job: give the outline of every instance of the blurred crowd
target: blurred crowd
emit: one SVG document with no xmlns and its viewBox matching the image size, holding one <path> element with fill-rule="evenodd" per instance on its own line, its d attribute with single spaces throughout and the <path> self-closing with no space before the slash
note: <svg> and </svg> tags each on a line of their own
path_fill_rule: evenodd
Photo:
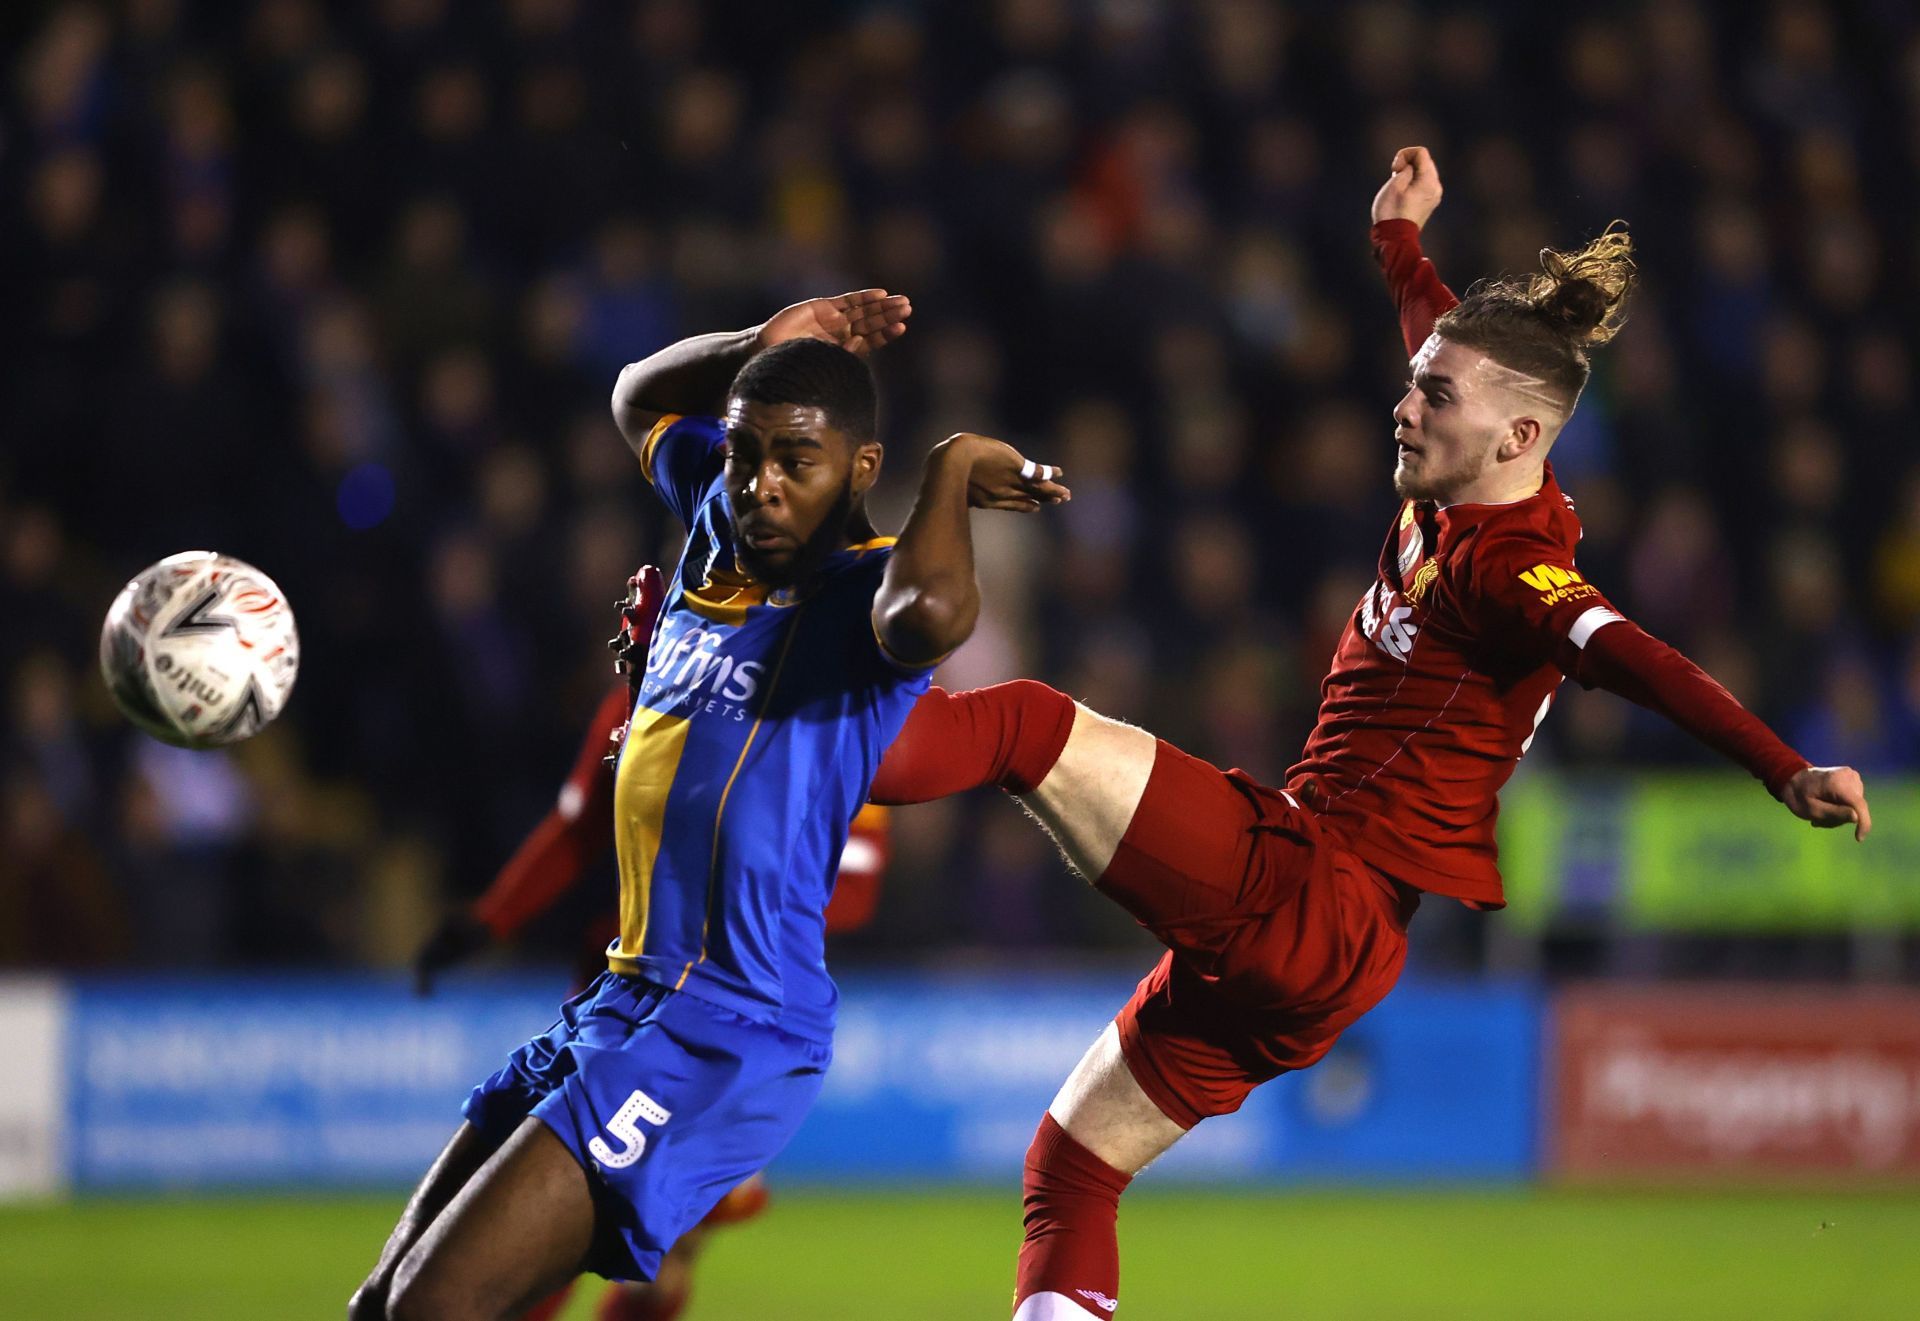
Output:
<svg viewBox="0 0 1920 1321">
<path fill-rule="evenodd" d="M 624 576 L 675 544 L 605 406 L 617 369 L 686 333 L 743 326 L 800 297 L 878 284 L 914 297 L 911 333 L 877 359 L 889 460 L 877 515 L 896 526 L 925 448 L 958 428 L 1003 435 L 1067 471 L 1075 502 L 1043 517 L 980 520 L 983 627 L 941 677 L 950 687 L 1035 675 L 1220 762 L 1278 779 L 1310 729 L 1322 673 L 1393 515 L 1391 421 L 1406 358 L 1367 246 L 1367 206 L 1397 146 L 1428 143 L 1448 187 L 1426 245 L 1456 289 L 1629 219 L 1645 280 L 1553 460 L 1587 526 L 1581 568 L 1636 620 L 1689 653 L 1812 757 L 1881 775 L 1920 766 L 1920 478 L 1912 308 L 1920 298 L 1920 12 L 1903 3 L 1492 5 L 1136 0 L 704 5 L 692 0 L 262 0 L 224 5 L 128 0 L 8 7 L 0 123 L 0 693 L 0 965 L 384 964 L 403 959 L 445 903 L 476 892 L 551 801 L 585 720 L 613 677 L 602 644 Z M 96 678 L 97 625 L 120 582 L 161 555 L 201 546 L 237 555 L 275 575 L 296 607 L 306 655 L 291 706 L 271 732 L 223 755 L 179 752 L 130 733 Z M 986 797 L 898 813 L 895 870 L 866 951 L 1126 944 L 1131 924 L 1067 878 L 1037 829 Z M 1656 717 L 1568 684 L 1529 760 L 1606 767 L 1710 760 Z M 608 866 L 529 945 L 557 950 L 613 888 Z"/>
</svg>

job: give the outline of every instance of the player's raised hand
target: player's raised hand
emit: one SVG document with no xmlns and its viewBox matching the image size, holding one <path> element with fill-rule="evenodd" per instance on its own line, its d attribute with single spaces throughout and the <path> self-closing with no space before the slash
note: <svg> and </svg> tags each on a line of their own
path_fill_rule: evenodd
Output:
<svg viewBox="0 0 1920 1321">
<path fill-rule="evenodd" d="M 758 341 L 761 349 L 797 338 L 812 338 L 840 346 L 859 356 L 885 346 L 905 333 L 912 310 L 910 299 L 875 287 L 830 297 L 812 299 L 783 308 L 759 328 Z"/>
<path fill-rule="evenodd" d="M 1832 828 L 1854 824 L 1856 841 L 1864 840 L 1871 831 L 1871 819 L 1862 779 L 1851 767 L 1810 767 L 1798 773 L 1783 787 L 1783 803 L 1797 816 L 1818 828 Z"/>
<path fill-rule="evenodd" d="M 1443 190 L 1437 168 L 1428 149 L 1422 145 L 1401 148 L 1394 156 L 1389 178 L 1377 192 L 1372 204 L 1371 219 L 1375 223 L 1391 219 L 1408 219 L 1422 228 L 1441 202 Z"/>
<path fill-rule="evenodd" d="M 1032 462 L 1007 443 L 972 433 L 960 433 L 943 442 L 943 447 L 963 456 L 969 465 L 968 502 L 971 507 L 1032 513 L 1044 506 L 1060 504 L 1072 498 L 1070 490 L 1060 479 L 1065 475 L 1060 467 Z"/>
</svg>

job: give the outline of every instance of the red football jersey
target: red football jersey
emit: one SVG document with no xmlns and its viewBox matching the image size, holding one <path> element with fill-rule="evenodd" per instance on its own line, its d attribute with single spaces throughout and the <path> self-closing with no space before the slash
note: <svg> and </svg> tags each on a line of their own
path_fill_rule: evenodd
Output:
<svg viewBox="0 0 1920 1321">
<path fill-rule="evenodd" d="M 1491 908 L 1504 905 L 1495 847 L 1496 795 L 1531 742 L 1563 674 L 1577 666 L 1579 650 L 1600 625 L 1620 618 L 1573 565 L 1581 524 L 1548 465 L 1543 487 L 1529 498 L 1503 505 L 1405 502 L 1382 553 L 1376 578 L 1348 623 L 1323 688 L 1318 723 L 1286 781 L 1289 792 L 1328 821 L 1366 862 L 1405 884 Z"/>
</svg>

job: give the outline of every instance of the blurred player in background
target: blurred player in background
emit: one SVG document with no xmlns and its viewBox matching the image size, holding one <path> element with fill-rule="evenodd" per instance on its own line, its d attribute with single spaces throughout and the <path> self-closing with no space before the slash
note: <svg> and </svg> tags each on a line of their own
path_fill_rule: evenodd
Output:
<svg viewBox="0 0 1920 1321">
<path fill-rule="evenodd" d="M 624 729 L 634 694 L 624 685 L 609 692 L 590 720 L 574 763 L 551 810 L 539 821 L 480 895 L 450 912 L 418 951 L 413 964 L 417 992 L 428 995 L 438 975 L 495 945 L 508 942 L 577 885 L 592 864 L 612 847 L 613 767 L 607 752 Z M 825 917 L 829 936 L 860 930 L 872 919 L 890 852 L 889 808 L 867 804 L 853 820 Z M 580 985 L 598 975 L 608 942 L 618 933 L 617 912 L 611 908 L 588 926 L 583 943 Z"/>
<path fill-rule="evenodd" d="M 689 532 L 647 656 L 645 677 L 622 744 L 613 792 L 621 929 L 608 950 L 608 970 L 467 1100 L 464 1122 L 417 1190 L 351 1307 L 356 1318 L 496 1318 L 524 1311 L 584 1270 L 619 1280 L 653 1281 L 670 1246 L 783 1148 L 815 1100 L 830 1058 L 837 996 L 824 964 L 824 912 L 838 859 L 877 765 L 938 661 L 968 637 L 980 611 L 968 516 L 975 506 L 1030 512 L 1068 497 L 1052 473 L 986 436 L 956 435 L 929 452 L 917 501 L 898 539 L 875 537 L 864 503 L 881 467 L 875 388 L 863 356 L 906 332 L 907 299 L 870 290 L 789 306 L 758 328 L 686 339 L 624 369 L 613 394 L 614 416 L 656 491 Z"/>
<path fill-rule="evenodd" d="M 1748 769 L 1799 818 L 1866 836 L 1871 824 L 1860 777 L 1849 768 L 1814 768 L 1684 657 L 1629 622 L 1573 566 L 1581 526 L 1545 458 L 1588 380 L 1587 352 L 1617 330 L 1634 274 L 1627 235 L 1613 230 L 1574 254 L 1544 253 L 1539 276 L 1478 286 L 1457 300 L 1421 253 L 1417 234 L 1441 198 L 1439 174 L 1424 147 L 1402 149 L 1373 205 L 1373 245 L 1397 304 L 1411 364 L 1409 388 L 1393 411 L 1400 507 L 1372 583 L 1346 626 L 1323 689 L 1318 724 L 1282 789 L 1221 770 L 1030 681 L 949 696 L 935 689 L 917 706 L 872 787 L 874 801 L 910 803 L 990 782 L 1016 794 L 1054 836 L 1075 868 L 1169 946 L 1167 953 L 1076 1067 L 1050 1106 L 1028 1153 L 1015 1321 L 1110 1316 L 1118 1306 L 1117 1203 L 1130 1178 L 1205 1117 L 1233 1112 L 1259 1083 L 1317 1062 L 1349 1025 L 1389 993 L 1403 966 L 1408 922 L 1426 893 L 1489 909 L 1504 905 L 1495 847 L 1496 795 L 1528 747 L 1563 675 L 1619 693 L 1664 715 Z"/>
<path fill-rule="evenodd" d="M 450 912 L 417 954 L 414 965 L 417 990 L 426 995 L 440 973 L 498 943 L 506 942 L 574 887 L 612 845 L 613 759 L 636 693 L 625 682 L 609 692 L 595 712 L 552 810 L 537 824 L 480 896 Z M 682 1236 L 668 1253 L 654 1282 L 614 1284 L 598 1306 L 599 1321 L 671 1321 L 685 1309 L 691 1290 L 691 1270 L 708 1229 L 752 1219 L 768 1201 L 764 1176 L 757 1173 L 727 1194 L 695 1229 Z M 828 936 L 861 928 L 872 916 L 889 852 L 887 808 L 864 806 L 852 823 L 825 918 Z M 637 577 L 629 586 L 642 601 L 626 608 L 619 638 L 633 679 L 644 673 L 646 648 L 660 601 L 657 587 L 647 601 Z M 604 966 L 606 945 L 618 934 L 618 912 L 611 910 L 587 928 L 582 972 L 576 990 L 592 980 Z M 526 1314 L 527 1321 L 541 1321 L 559 1314 L 569 1291 L 564 1289 Z"/>
</svg>

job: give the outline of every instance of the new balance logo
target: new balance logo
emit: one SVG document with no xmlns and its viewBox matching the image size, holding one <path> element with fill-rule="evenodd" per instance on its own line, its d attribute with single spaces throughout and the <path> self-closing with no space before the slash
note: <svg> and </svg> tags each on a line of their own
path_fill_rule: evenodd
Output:
<svg viewBox="0 0 1920 1321">
<path fill-rule="evenodd" d="M 1117 1308 L 1118 1304 L 1117 1299 L 1112 1298 L 1093 1290 L 1080 1289 L 1075 1291 L 1080 1297 L 1087 1299 L 1106 1312 L 1113 1313 Z"/>
<path fill-rule="evenodd" d="M 1547 564 L 1541 564 L 1519 574 L 1520 579 L 1535 590 L 1546 592 L 1585 582 L 1582 576 L 1575 570 Z"/>
</svg>

